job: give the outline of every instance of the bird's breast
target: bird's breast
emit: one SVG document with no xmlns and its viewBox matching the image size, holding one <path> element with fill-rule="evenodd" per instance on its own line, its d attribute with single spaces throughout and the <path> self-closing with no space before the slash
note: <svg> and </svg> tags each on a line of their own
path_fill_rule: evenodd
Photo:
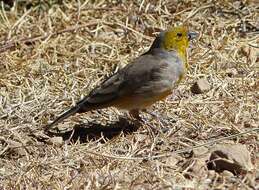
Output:
<svg viewBox="0 0 259 190">
<path fill-rule="evenodd" d="M 137 95 L 133 96 L 122 97 L 118 99 L 113 102 L 113 106 L 118 108 L 121 109 L 129 110 L 138 109 L 142 109 L 146 108 L 150 106 L 156 102 L 162 100 L 164 100 L 167 96 L 171 94 L 172 92 L 171 90 L 167 90 L 167 91 L 162 92 L 155 94 L 157 95 L 150 96 L 147 94 L 145 95 L 143 94 L 140 96 Z"/>
</svg>

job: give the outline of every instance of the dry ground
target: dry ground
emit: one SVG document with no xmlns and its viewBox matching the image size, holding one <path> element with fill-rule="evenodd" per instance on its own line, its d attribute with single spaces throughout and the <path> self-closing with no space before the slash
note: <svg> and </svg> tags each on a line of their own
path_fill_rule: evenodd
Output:
<svg viewBox="0 0 259 190">
<path fill-rule="evenodd" d="M 26 188 L 31 189 L 151 189 L 180 189 L 184 187 L 191 189 L 258 189 L 258 158 L 258 130 L 215 143 L 242 143 L 249 150 L 254 168 L 249 174 L 233 175 L 227 172 L 219 173 L 207 169 L 206 165 L 196 165 L 201 160 L 190 150 L 178 154 L 164 155 L 224 137 L 257 128 L 259 121 L 259 84 L 258 49 L 259 7 L 257 1 L 230 1 L 226 0 L 212 1 L 165 1 L 147 0 L 139 1 L 127 0 L 49 1 L 29 1 L 17 0 L 12 7 L 1 3 L 0 20 L 0 171 L 0 189 Z M 141 114 L 150 124 L 159 130 L 154 134 L 147 126 L 135 126 L 130 122 L 125 113 L 112 108 L 74 116 L 57 126 L 62 131 L 43 134 L 43 127 L 50 121 L 86 94 L 109 75 L 125 65 L 139 55 L 147 50 L 155 36 L 160 30 L 186 22 L 190 29 L 200 32 L 199 38 L 192 46 L 190 59 L 191 67 L 186 78 L 166 101 L 157 103 L 150 110 L 162 116 L 160 122 L 146 114 Z M 207 78 L 211 87 L 209 91 L 201 94 L 193 94 L 189 88 L 199 78 Z"/>
</svg>

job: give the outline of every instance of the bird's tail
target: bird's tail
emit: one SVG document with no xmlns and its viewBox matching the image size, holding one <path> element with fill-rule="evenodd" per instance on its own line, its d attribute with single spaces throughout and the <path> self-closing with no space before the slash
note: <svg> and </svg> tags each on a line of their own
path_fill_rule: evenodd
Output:
<svg viewBox="0 0 259 190">
<path fill-rule="evenodd" d="M 80 106 L 78 105 L 77 105 L 73 107 L 64 113 L 56 119 L 51 123 L 45 127 L 45 130 L 48 130 L 55 125 L 61 122 L 70 116 L 74 115 L 75 114 L 80 110 Z"/>
</svg>

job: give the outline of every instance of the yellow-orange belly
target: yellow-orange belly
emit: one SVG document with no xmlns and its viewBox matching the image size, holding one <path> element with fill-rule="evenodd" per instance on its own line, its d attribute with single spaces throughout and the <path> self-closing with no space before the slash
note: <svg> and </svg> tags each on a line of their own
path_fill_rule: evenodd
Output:
<svg viewBox="0 0 259 190">
<path fill-rule="evenodd" d="M 111 103 L 113 105 L 110 105 L 118 108 L 121 109 L 129 110 L 138 109 L 142 109 L 146 108 L 150 106 L 156 102 L 164 99 L 169 95 L 171 94 L 171 90 L 167 91 L 166 91 L 155 96 L 150 97 L 140 96 L 129 96 L 120 98 L 116 100 Z"/>
</svg>

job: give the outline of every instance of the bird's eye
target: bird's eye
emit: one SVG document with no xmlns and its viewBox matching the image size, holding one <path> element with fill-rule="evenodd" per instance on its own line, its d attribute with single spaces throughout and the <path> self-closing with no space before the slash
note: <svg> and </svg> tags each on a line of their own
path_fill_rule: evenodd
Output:
<svg viewBox="0 0 259 190">
<path fill-rule="evenodd" d="M 177 33 L 177 37 L 182 37 L 182 33 Z"/>
</svg>

